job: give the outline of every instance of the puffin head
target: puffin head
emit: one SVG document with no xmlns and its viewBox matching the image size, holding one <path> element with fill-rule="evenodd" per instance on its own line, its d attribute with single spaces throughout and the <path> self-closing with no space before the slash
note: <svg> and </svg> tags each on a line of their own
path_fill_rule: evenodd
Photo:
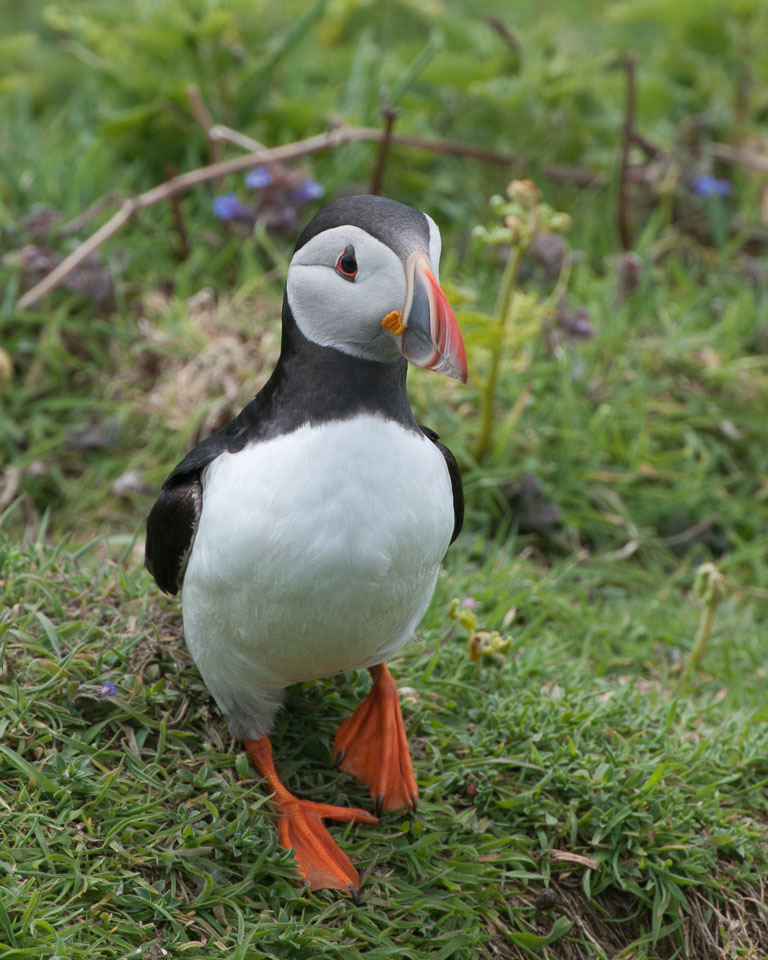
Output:
<svg viewBox="0 0 768 960">
<path fill-rule="evenodd" d="M 437 280 L 441 245 L 439 228 L 429 216 L 409 206 L 378 196 L 354 196 L 336 200 L 319 212 L 309 223 L 299 238 L 287 275 L 285 298 L 301 335 L 313 342 L 369 361 L 392 362 L 403 356 L 414 364 L 467 382 L 467 366 L 464 346 L 454 314 Z"/>
</svg>

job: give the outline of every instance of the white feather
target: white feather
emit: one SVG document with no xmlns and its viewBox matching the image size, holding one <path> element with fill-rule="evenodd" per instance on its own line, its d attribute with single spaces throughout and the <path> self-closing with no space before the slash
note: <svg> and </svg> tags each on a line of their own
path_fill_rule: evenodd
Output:
<svg viewBox="0 0 768 960">
<path fill-rule="evenodd" d="M 434 220 L 427 214 L 424 214 L 428 224 L 429 230 L 429 256 L 435 279 L 439 284 L 439 266 L 441 254 L 441 235 L 438 227 Z"/>
<path fill-rule="evenodd" d="M 292 258 L 287 277 L 286 295 L 298 327 L 307 338 L 323 346 L 331 346 L 353 356 L 387 362 L 401 356 L 400 340 L 381 327 L 382 317 L 394 310 L 402 311 L 406 296 L 406 284 L 403 264 L 393 250 L 360 228 L 353 226 L 340 226 L 325 231 L 310 239 Z M 359 270 L 353 283 L 336 273 L 334 265 L 350 244 L 354 249 Z"/>
<path fill-rule="evenodd" d="M 366 416 L 313 426 L 218 457 L 204 472 L 202 514 L 183 586 L 183 612 L 187 643 L 197 665 L 237 737 L 256 737 L 267 731 L 285 686 L 380 662 L 391 656 L 412 634 L 431 598 L 440 562 L 450 542 L 454 521 L 450 479 L 442 453 L 425 437 L 379 416 Z"/>
</svg>

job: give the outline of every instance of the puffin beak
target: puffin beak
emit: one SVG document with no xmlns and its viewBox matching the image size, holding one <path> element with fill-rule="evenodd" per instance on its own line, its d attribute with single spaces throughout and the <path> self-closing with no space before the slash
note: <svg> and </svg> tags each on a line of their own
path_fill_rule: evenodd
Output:
<svg viewBox="0 0 768 960">
<path fill-rule="evenodd" d="M 466 382 L 467 378 L 467 365 L 464 344 L 453 312 L 446 297 L 435 278 L 429 258 L 423 251 L 415 251 L 408 256 L 405 266 L 406 278 L 406 299 L 402 316 L 402 352 L 406 359 L 420 367 L 436 371 Z"/>
</svg>

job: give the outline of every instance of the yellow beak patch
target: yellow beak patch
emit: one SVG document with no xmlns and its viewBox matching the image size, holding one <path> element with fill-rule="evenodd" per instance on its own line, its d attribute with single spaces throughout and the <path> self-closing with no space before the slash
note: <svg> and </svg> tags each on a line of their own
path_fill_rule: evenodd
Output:
<svg viewBox="0 0 768 960">
<path fill-rule="evenodd" d="M 403 319 L 402 315 L 398 310 L 393 310 L 381 319 L 381 326 L 386 330 L 394 335 L 400 335 L 406 330 L 406 326 L 402 323 Z"/>
</svg>

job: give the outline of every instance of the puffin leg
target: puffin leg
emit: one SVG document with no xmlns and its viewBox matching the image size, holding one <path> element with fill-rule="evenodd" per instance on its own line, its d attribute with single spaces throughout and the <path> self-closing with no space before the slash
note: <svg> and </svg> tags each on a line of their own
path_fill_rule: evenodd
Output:
<svg viewBox="0 0 768 960">
<path fill-rule="evenodd" d="M 418 793 L 405 732 L 396 684 L 385 664 L 381 663 L 369 669 L 373 680 L 371 691 L 348 719 L 338 729 L 334 743 L 334 754 L 337 766 L 353 775 L 370 788 L 376 811 L 405 808 L 416 809 Z"/>
<path fill-rule="evenodd" d="M 271 745 L 266 735 L 256 740 L 245 740 L 244 744 L 248 755 L 273 792 L 273 799 L 279 815 L 278 830 L 280 843 L 285 848 L 294 850 L 299 872 L 308 883 L 311 890 L 329 888 L 349 891 L 354 901 L 358 904 L 359 875 L 347 856 L 335 843 L 321 821 L 325 818 L 343 822 L 378 823 L 377 818 L 360 809 L 339 807 L 300 799 L 289 792 L 279 779 L 273 763 Z"/>
</svg>

